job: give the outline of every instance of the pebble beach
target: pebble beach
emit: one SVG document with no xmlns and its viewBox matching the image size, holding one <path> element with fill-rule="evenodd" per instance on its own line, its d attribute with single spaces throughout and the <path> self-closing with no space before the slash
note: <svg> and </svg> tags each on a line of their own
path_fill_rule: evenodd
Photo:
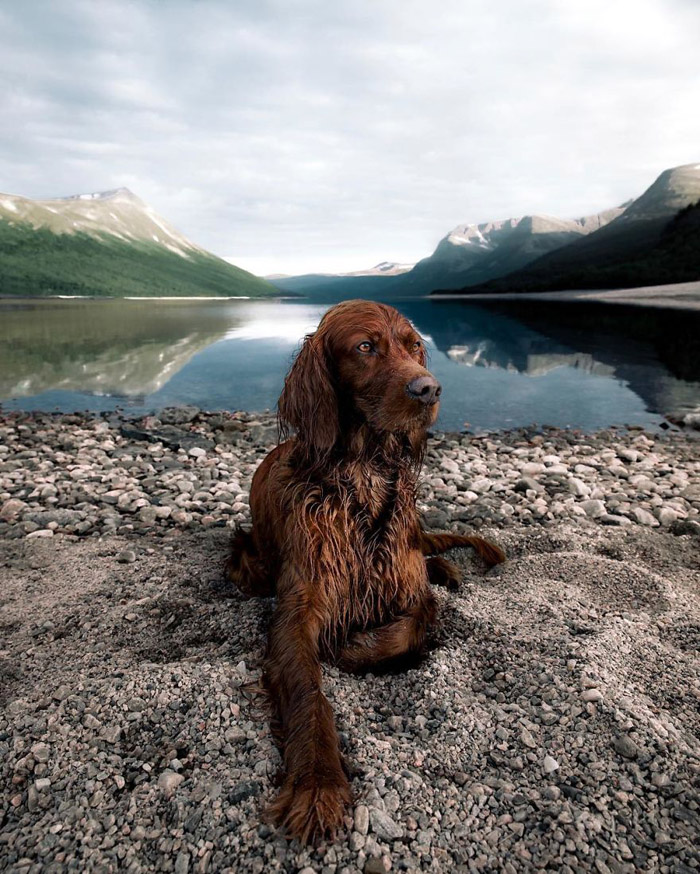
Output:
<svg viewBox="0 0 700 874">
<path fill-rule="evenodd" d="M 700 443 L 696 432 L 612 429 L 591 434 L 536 426 L 484 435 L 434 432 L 430 440 L 418 498 L 427 529 L 481 531 L 507 549 L 508 562 L 487 572 L 467 549 L 452 554 L 465 573 L 459 592 L 438 591 L 442 619 L 424 663 L 402 675 L 353 677 L 325 667 L 325 684 L 353 775 L 355 803 L 337 840 L 310 849 L 288 841 L 260 820 L 281 763 L 257 688 L 272 600 L 246 600 L 223 582 L 221 572 L 231 528 L 249 522 L 248 495 L 252 474 L 277 437 L 270 414 L 208 413 L 186 406 L 134 421 L 123 416 L 0 412 L 0 871 L 338 872 L 431 871 L 690 872 L 700 870 L 698 787 L 700 775 Z"/>
</svg>

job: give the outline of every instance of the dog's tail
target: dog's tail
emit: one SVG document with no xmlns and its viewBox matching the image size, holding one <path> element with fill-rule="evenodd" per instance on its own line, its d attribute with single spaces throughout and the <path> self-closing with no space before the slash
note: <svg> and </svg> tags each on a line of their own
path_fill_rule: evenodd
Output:
<svg viewBox="0 0 700 874">
<path fill-rule="evenodd" d="M 433 533 L 421 532 L 421 549 L 424 555 L 436 555 L 456 547 L 472 547 L 488 566 L 492 567 L 505 561 L 506 556 L 503 550 L 496 544 L 477 535 L 464 535 L 452 533 Z"/>
</svg>

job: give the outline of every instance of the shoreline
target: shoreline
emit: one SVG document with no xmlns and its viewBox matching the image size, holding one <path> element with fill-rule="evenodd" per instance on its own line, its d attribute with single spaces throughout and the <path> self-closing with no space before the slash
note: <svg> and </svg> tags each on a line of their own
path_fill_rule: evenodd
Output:
<svg viewBox="0 0 700 874">
<path fill-rule="evenodd" d="M 437 300 L 514 300 L 525 299 L 570 302 L 589 302 L 633 305 L 643 307 L 675 308 L 693 310 L 700 310 L 700 281 L 657 286 L 647 286 L 618 289 L 599 290 L 591 289 L 547 291 L 543 292 L 456 294 L 445 293 L 428 295 L 426 299 Z"/>
<path fill-rule="evenodd" d="M 699 820 L 695 785 L 700 775 L 700 692 L 697 630 L 700 626 L 700 463 L 697 440 L 681 432 L 602 431 L 592 435 L 535 427 L 489 435 L 435 434 L 429 443 L 417 501 L 427 529 L 479 530 L 504 546 L 509 560 L 487 572 L 467 549 L 450 553 L 464 573 L 459 592 L 435 589 L 440 618 L 425 660 L 404 674 L 356 677 L 324 665 L 324 685 L 352 773 L 353 805 L 337 838 L 310 849 L 288 841 L 262 821 L 282 762 L 272 736 L 265 702 L 250 691 L 260 680 L 272 600 L 245 598 L 221 579 L 232 525 L 249 522 L 248 492 L 252 474 L 277 437 L 272 415 L 203 413 L 191 407 L 168 409 L 139 421 L 68 414 L 0 413 L 0 777 L 0 856 L 11 871 L 88 870 L 190 874 L 288 872 L 335 874 L 556 870 L 630 873 L 696 869 Z"/>
<path fill-rule="evenodd" d="M 525 299 L 570 302 L 591 302 L 693 310 L 700 310 L 700 281 L 655 286 L 645 286 L 617 289 L 576 289 L 536 292 L 466 293 L 432 293 L 411 297 L 389 297 L 386 302 L 412 300 L 433 300 L 437 301 L 454 300 L 468 301 L 491 300 L 520 300 Z M 302 302 L 307 301 L 324 305 L 330 302 L 300 292 L 265 296 L 129 296 L 71 295 L 0 295 L 0 301 L 74 300 L 197 301 L 233 300 L 270 301 L 288 300 Z"/>
<path fill-rule="evenodd" d="M 16 301 L 65 300 L 116 301 L 120 300 L 139 301 L 214 301 L 219 300 L 223 301 L 236 300 L 257 301 L 298 300 L 297 296 L 268 295 L 255 297 L 251 296 L 121 296 L 99 295 L 0 295 L 0 301 Z"/>
<path fill-rule="evenodd" d="M 77 536 L 100 533 L 157 533 L 194 526 L 231 527 L 247 521 L 247 493 L 255 466 L 277 440 L 276 420 L 271 413 L 207 413 L 185 405 L 135 419 L 122 413 L 46 413 L 0 410 L 0 536 L 52 537 L 55 533 Z M 510 526 L 514 521 L 602 520 L 606 525 L 682 525 L 686 519 L 700 523 L 698 501 L 684 497 L 683 481 L 700 489 L 697 432 L 681 430 L 645 431 L 640 428 L 612 428 L 590 433 L 552 427 L 533 426 L 480 434 L 435 432 L 429 441 L 419 500 L 431 527 L 443 527 L 456 521 Z M 666 467 L 660 494 L 648 475 L 661 463 Z"/>
</svg>

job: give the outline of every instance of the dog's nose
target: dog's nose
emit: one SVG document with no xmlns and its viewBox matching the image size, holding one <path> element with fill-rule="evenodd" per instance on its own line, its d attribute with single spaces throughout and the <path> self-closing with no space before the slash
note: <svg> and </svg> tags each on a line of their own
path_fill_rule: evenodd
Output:
<svg viewBox="0 0 700 874">
<path fill-rule="evenodd" d="M 406 393 L 412 398 L 426 405 L 431 405 L 437 402 L 442 390 L 440 384 L 431 374 L 418 377 L 409 382 L 406 386 Z"/>
</svg>

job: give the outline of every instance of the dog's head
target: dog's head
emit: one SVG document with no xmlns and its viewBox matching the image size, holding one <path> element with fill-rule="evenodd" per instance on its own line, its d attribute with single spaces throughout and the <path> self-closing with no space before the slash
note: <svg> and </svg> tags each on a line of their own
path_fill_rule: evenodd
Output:
<svg viewBox="0 0 700 874">
<path fill-rule="evenodd" d="M 338 304 L 326 312 L 315 333 L 308 335 L 287 377 L 278 406 L 280 423 L 283 429 L 293 427 L 300 439 L 320 454 L 328 452 L 338 441 L 342 428 L 360 419 L 377 432 L 402 432 L 412 434 L 423 431 L 435 421 L 439 408 L 440 384 L 426 368 L 426 352 L 422 338 L 408 320 L 391 306 L 359 299 Z"/>
</svg>

